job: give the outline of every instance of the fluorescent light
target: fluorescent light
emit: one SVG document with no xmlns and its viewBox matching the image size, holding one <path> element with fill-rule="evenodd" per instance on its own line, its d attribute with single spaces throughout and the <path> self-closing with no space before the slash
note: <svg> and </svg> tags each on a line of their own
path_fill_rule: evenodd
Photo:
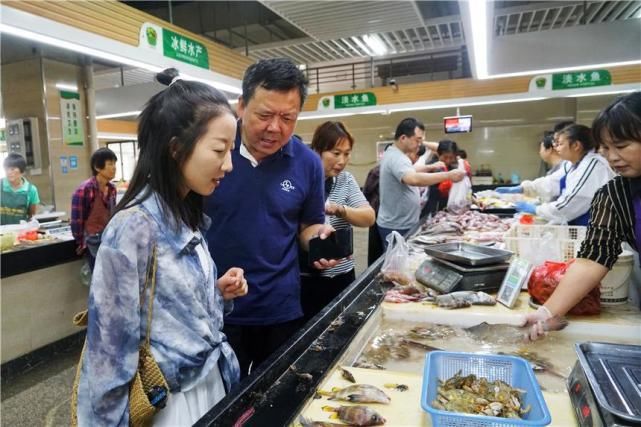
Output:
<svg viewBox="0 0 641 427">
<path fill-rule="evenodd" d="M 60 83 L 58 83 L 55 85 L 57 89 L 70 91 L 77 92 L 78 92 L 78 89 L 77 85 Z"/>
<path fill-rule="evenodd" d="M 0 128 L 3 129 L 6 127 L 6 121 L 4 117 L 1 117 L 0 120 Z"/>
<path fill-rule="evenodd" d="M 472 32 L 472 38 L 474 57 L 474 62 L 477 79 L 484 79 L 488 78 L 487 56 L 487 5 L 486 0 L 472 0 L 468 2 Z"/>
<path fill-rule="evenodd" d="M 364 35 L 363 38 L 364 41 L 370 49 L 374 51 L 376 55 L 381 56 L 387 54 L 387 49 L 381 39 L 377 35 L 371 34 L 373 35 Z"/>
<path fill-rule="evenodd" d="M 80 45 L 22 29 L 10 26 L 5 23 L 0 23 L 0 32 L 13 35 L 19 37 L 68 50 L 96 57 L 110 61 L 145 69 L 156 73 L 162 71 L 160 67 L 123 57 Z"/>
<path fill-rule="evenodd" d="M 429 104 L 396 108 L 391 108 L 388 110 L 392 113 L 397 112 L 419 110 L 424 110 L 448 108 L 452 108 L 470 106 L 491 105 L 509 103 L 536 101 L 546 99 L 546 97 L 532 97 L 530 98 L 516 98 L 497 100 L 493 100 L 469 102 L 461 102 L 454 104 Z"/>
<path fill-rule="evenodd" d="M 97 134 L 97 138 L 99 139 L 116 140 L 137 140 L 137 134 L 117 133 L 103 132 Z"/>
<path fill-rule="evenodd" d="M 320 114 L 302 115 L 299 116 L 298 120 L 322 119 L 326 118 L 343 117 L 355 115 L 380 114 L 384 114 L 388 113 L 388 109 L 370 109 L 365 111 L 361 110 L 346 112 L 336 112 Z"/>
<path fill-rule="evenodd" d="M 593 64 L 589 64 L 577 66 L 556 68 L 533 70 L 519 72 L 499 74 L 491 75 L 487 75 L 483 78 L 489 78 L 493 79 L 496 78 L 513 77 L 539 74 L 554 73 L 559 73 L 573 71 L 579 71 L 589 69 L 605 68 L 639 64 L 641 64 L 641 60 L 635 60 L 631 61 L 617 62 Z M 471 4 L 476 2 L 470 2 Z"/>
<path fill-rule="evenodd" d="M 375 53 L 370 50 L 368 46 L 367 46 L 357 37 L 352 36 L 351 39 L 353 41 L 369 56 L 375 56 Z"/>
<path fill-rule="evenodd" d="M 189 80 L 196 81 L 209 85 L 217 89 L 232 93 L 241 94 L 242 90 L 235 86 L 228 84 L 216 81 L 193 77 L 188 74 L 185 74 L 181 72 L 179 76 L 185 80 Z"/>
<path fill-rule="evenodd" d="M 322 119 L 325 118 L 342 117 L 351 116 L 355 114 L 356 113 L 336 113 L 334 114 L 322 114 L 316 115 L 302 116 L 304 115 L 299 116 L 298 120 Z"/>
<path fill-rule="evenodd" d="M 238 103 L 238 99 L 237 98 L 235 99 L 228 99 L 228 103 L 231 105 L 236 104 Z"/>
<path fill-rule="evenodd" d="M 96 119 L 107 119 L 123 117 L 137 116 L 142 112 L 140 111 L 129 111 L 125 112 L 117 113 L 101 115 L 96 116 Z"/>
<path fill-rule="evenodd" d="M 3 6 L 1 8 L 3 20 L 0 24 L 0 32 L 78 53 L 102 59 L 119 64 L 123 64 L 157 73 L 170 66 L 181 67 L 172 60 L 168 61 L 165 57 L 158 60 L 165 63 L 162 67 L 148 62 L 132 59 L 137 54 L 133 51 L 140 49 L 95 34 L 76 29 L 60 23 Z M 66 35 L 72 34 L 76 37 L 72 40 L 84 40 L 87 44 L 91 42 L 95 45 L 108 45 L 113 44 L 122 45 L 123 50 L 130 53 L 130 56 L 125 56 L 108 52 L 108 51 L 86 46 L 78 43 L 60 39 L 60 38 L 26 29 L 27 28 L 44 28 L 52 34 L 57 34 L 64 30 Z M 180 76 L 187 80 L 199 81 L 224 91 L 238 94 L 242 92 L 239 86 L 235 86 L 232 79 L 222 75 L 218 77 L 221 81 L 216 81 L 203 77 L 199 78 L 183 72 Z M 197 76 L 201 73 L 218 74 L 208 70 L 197 70 L 191 66 Z M 150 57 L 148 52 L 136 52 L 151 61 L 157 60 Z M 223 83 L 227 79 L 231 83 Z"/>
<path fill-rule="evenodd" d="M 623 89 L 625 90 L 620 90 L 604 91 L 598 92 L 584 93 L 568 95 L 568 97 L 586 97 L 590 96 L 607 95 L 612 94 L 629 93 L 640 89 Z"/>
</svg>

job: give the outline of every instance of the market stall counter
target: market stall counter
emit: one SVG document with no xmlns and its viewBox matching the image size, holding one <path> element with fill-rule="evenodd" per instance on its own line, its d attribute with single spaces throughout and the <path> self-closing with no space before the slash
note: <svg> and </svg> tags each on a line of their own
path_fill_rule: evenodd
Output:
<svg viewBox="0 0 641 427">
<path fill-rule="evenodd" d="M 401 304 L 382 302 L 383 293 L 391 287 L 377 277 L 380 261 L 364 274 L 329 307 L 313 319 L 257 372 L 244 381 L 200 421 L 198 425 L 239 425 L 252 426 L 275 425 L 297 425 L 301 417 L 315 421 L 332 422 L 326 408 L 350 404 L 318 396 L 317 391 L 327 392 L 350 384 L 343 375 L 343 370 L 350 372 L 357 382 L 377 386 L 391 397 L 390 405 L 371 404 L 387 420 L 386 425 L 401 426 L 430 425 L 430 416 L 421 409 L 419 400 L 425 354 L 435 349 L 470 352 L 515 354 L 531 362 L 543 391 L 543 395 L 552 417 L 552 425 L 565 426 L 577 423 L 565 383 L 576 360 L 574 343 L 585 341 L 600 341 L 641 345 L 640 311 L 628 305 L 605 308 L 601 316 L 570 318 L 569 326 L 539 342 L 524 345 L 518 325 L 522 320 L 522 315 L 530 310 L 527 293 L 522 293 L 513 310 L 500 305 L 474 306 L 460 310 L 450 310 L 421 302 Z"/>
<path fill-rule="evenodd" d="M 2 370 L 4 375 L 8 369 L 18 371 L 26 365 L 38 362 L 32 353 L 78 333 L 78 329 L 71 322 L 73 315 L 86 307 L 88 288 L 81 283 L 80 272 L 83 260 L 76 252 L 76 243 L 67 236 L 55 237 L 48 235 L 44 238 L 21 241 L 3 250 L 0 258 L 1 262 L 2 330 Z"/>
<path fill-rule="evenodd" d="M 402 426 L 431 425 L 431 417 L 421 409 L 420 398 L 426 354 L 437 350 L 517 356 L 527 360 L 534 371 L 552 420 L 551 425 L 561 426 L 576 425 L 575 405 L 571 401 L 566 382 L 577 360 L 575 344 L 579 342 L 596 341 L 623 344 L 641 345 L 641 311 L 628 304 L 605 307 L 599 316 L 569 317 L 569 325 L 562 330 L 552 332 L 543 340 L 528 344 L 524 339 L 526 331 L 520 327 L 525 313 L 532 310 L 527 292 L 522 292 L 511 309 L 500 304 L 478 305 L 457 309 L 446 305 L 439 307 L 432 297 L 409 295 L 399 299 L 399 283 L 384 280 L 379 272 L 384 259 L 379 259 L 325 309 L 306 324 L 304 328 L 199 421 L 198 425 L 227 426 L 315 425 L 310 422 L 338 422 L 341 418 L 346 421 L 359 409 L 351 410 L 349 417 L 343 406 L 354 406 L 353 402 L 344 402 L 331 396 L 352 383 L 348 378 L 353 377 L 357 383 L 376 387 L 391 398 L 389 403 L 362 403 L 386 420 L 385 425 Z M 503 226 L 498 222 L 489 230 L 462 231 L 466 241 L 494 237 Z M 427 255 L 412 258 L 410 270 L 415 271 Z M 478 223 L 473 216 L 464 218 L 468 223 Z M 460 227 L 453 226 L 455 233 L 461 236 Z"/>
</svg>

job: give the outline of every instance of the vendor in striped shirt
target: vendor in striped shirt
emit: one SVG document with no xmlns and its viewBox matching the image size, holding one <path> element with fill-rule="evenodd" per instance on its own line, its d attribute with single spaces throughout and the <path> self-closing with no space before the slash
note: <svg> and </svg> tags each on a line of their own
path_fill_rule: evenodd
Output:
<svg viewBox="0 0 641 427">
<path fill-rule="evenodd" d="M 342 123 L 329 121 L 320 125 L 316 130 L 312 139 L 311 147 L 321 158 L 323 164 L 325 180 L 325 222 L 337 230 L 354 226 L 361 227 L 371 227 L 375 221 L 375 212 L 363 194 L 354 176 L 345 170 L 350 158 L 354 143 L 354 139 Z M 350 284 L 355 280 L 355 268 L 354 259 L 346 258 L 333 268 L 322 270 L 303 271 L 301 275 L 301 300 L 305 319 L 311 318 L 321 310 Z"/>
<path fill-rule="evenodd" d="M 638 252 L 641 247 L 641 92 L 637 91 L 617 99 L 603 110 L 596 118 L 592 125 L 593 136 L 601 147 L 601 151 L 618 175 L 597 191 L 591 206 L 591 216 L 585 239 L 582 244 L 576 260 L 568 270 L 551 296 L 537 311 L 526 316 L 527 323 L 532 325 L 529 337 L 534 340 L 543 335 L 543 322 L 552 316 L 563 316 L 593 289 L 600 285 L 601 281 L 616 262 L 622 250 L 622 242 L 627 242 Z"/>
</svg>

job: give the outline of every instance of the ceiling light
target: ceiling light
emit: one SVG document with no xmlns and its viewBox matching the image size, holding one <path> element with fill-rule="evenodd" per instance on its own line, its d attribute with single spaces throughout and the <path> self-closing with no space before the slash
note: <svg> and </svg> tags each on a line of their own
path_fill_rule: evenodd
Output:
<svg viewBox="0 0 641 427">
<path fill-rule="evenodd" d="M 95 49 L 51 37 L 8 25 L 5 23 L 0 23 L 0 32 L 12 35 L 52 46 L 92 56 L 114 62 L 145 69 L 156 73 L 162 71 L 160 67 L 134 60 Z"/>
<path fill-rule="evenodd" d="M 117 133 L 103 132 L 101 133 L 97 133 L 97 137 L 98 139 L 109 140 L 137 140 L 137 135 L 135 134 Z"/>
<path fill-rule="evenodd" d="M 487 5 L 486 0 L 475 0 L 468 2 L 472 32 L 472 38 L 474 57 L 474 62 L 477 79 L 484 79 L 488 78 L 487 58 Z"/>
<path fill-rule="evenodd" d="M 377 56 L 382 56 L 388 53 L 387 49 L 385 45 L 381 39 L 377 35 L 373 34 L 371 35 L 364 35 L 363 38 L 364 41 L 370 49 L 374 51 Z"/>
<path fill-rule="evenodd" d="M 610 63 L 590 64 L 568 67 L 544 69 L 523 71 L 521 72 L 508 73 L 491 75 L 488 75 L 484 78 L 496 78 L 513 77 L 551 73 L 560 73 L 574 71 L 579 71 L 589 69 L 595 69 L 606 68 L 630 65 L 641 64 L 641 60 L 632 60 L 634 61 L 614 62 Z"/>
<path fill-rule="evenodd" d="M 78 92 L 78 88 L 77 85 L 61 83 L 58 83 L 55 85 L 57 89 L 62 90 L 77 92 Z"/>
<path fill-rule="evenodd" d="M 628 93 L 633 92 L 637 90 L 639 90 L 639 88 L 635 88 L 637 89 L 627 89 L 617 90 L 605 91 L 597 92 L 583 93 L 568 95 L 568 97 L 586 97 L 590 96 L 607 95 L 613 94 Z"/>
<path fill-rule="evenodd" d="M 546 97 L 532 97 L 530 98 L 514 98 L 498 100 L 477 101 L 471 102 L 461 102 L 454 104 L 426 104 L 422 105 L 397 108 L 391 108 L 388 110 L 392 113 L 397 112 L 419 110 L 439 109 L 446 108 L 452 108 L 470 106 L 493 105 L 498 104 L 511 103 L 535 101 L 547 99 Z"/>
<path fill-rule="evenodd" d="M 351 36 L 353 37 L 350 37 L 352 41 L 358 45 L 368 56 L 375 56 L 374 52 L 370 50 L 369 46 L 367 46 L 357 37 Z"/>
<path fill-rule="evenodd" d="M 116 63 L 144 69 L 156 73 L 172 66 L 180 68 L 189 64 L 177 65 L 173 60 L 151 57 L 149 52 L 143 52 L 136 47 L 115 41 L 102 36 L 81 30 L 44 18 L 13 9 L 5 6 L 1 6 L 2 18 L 0 25 L 0 32 L 29 40 Z M 193 66 L 189 66 L 195 75 L 180 72 L 182 79 L 198 81 L 227 92 L 238 94 L 242 93 L 241 87 L 233 84 L 234 79 L 221 75 L 215 80 L 208 78 L 206 74 L 218 74 L 209 70 L 197 69 Z M 121 45 L 121 50 L 129 53 L 128 56 L 109 52 L 114 51 Z M 81 40 L 88 45 L 102 47 L 100 49 L 79 44 L 74 40 Z M 149 61 L 133 59 L 137 54 Z M 56 34 L 64 34 L 67 40 L 60 39 Z M 36 28 L 41 32 L 32 31 L 31 28 Z M 230 79 L 230 83 L 224 83 L 225 79 Z M 157 60 L 162 66 L 154 65 Z M 202 73 L 203 77 L 195 77 Z"/>
<path fill-rule="evenodd" d="M 1 117 L 0 120 L 0 129 L 4 129 L 6 126 L 6 121 L 4 117 Z"/>
<path fill-rule="evenodd" d="M 389 111 L 385 109 L 369 109 L 364 111 L 337 112 L 334 113 L 316 114 L 305 115 L 306 113 L 301 114 L 298 119 L 299 120 L 322 119 L 326 118 L 343 117 L 355 115 L 380 114 L 385 114 Z"/>
<path fill-rule="evenodd" d="M 138 110 L 139 111 L 130 111 L 118 113 L 108 114 L 102 115 L 98 115 L 97 114 L 96 119 L 107 119 L 123 117 L 137 116 L 142 112 Z"/>
</svg>

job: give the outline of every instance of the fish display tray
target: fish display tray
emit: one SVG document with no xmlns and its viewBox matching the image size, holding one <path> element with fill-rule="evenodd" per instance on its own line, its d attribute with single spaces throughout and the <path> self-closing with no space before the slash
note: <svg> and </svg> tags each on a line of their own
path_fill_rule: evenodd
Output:
<svg viewBox="0 0 641 427">
<path fill-rule="evenodd" d="M 639 388 L 641 381 L 641 346 L 590 342 L 583 342 L 575 345 L 579 362 L 584 371 L 600 407 L 616 416 L 635 423 L 641 423 L 641 394 Z"/>
<path fill-rule="evenodd" d="M 429 413 L 435 426 L 454 427 L 515 426 L 545 426 L 551 422 L 551 417 L 538 383 L 528 362 L 523 358 L 512 356 L 440 351 L 432 351 L 427 354 L 424 369 L 421 399 L 421 407 Z M 526 390 L 522 401 L 523 406 L 531 405 L 531 410 L 521 419 L 514 419 L 468 414 L 440 410 L 433 407 L 432 403 L 437 397 L 438 380 L 445 381 L 460 372 L 464 376 L 471 374 L 485 378 L 490 381 L 500 380 L 515 388 Z"/>
<path fill-rule="evenodd" d="M 429 246 L 424 249 L 427 254 L 433 257 L 467 265 L 474 266 L 486 265 L 500 263 L 507 261 L 512 257 L 513 253 L 509 251 L 498 249 L 462 242 L 451 242 Z"/>
</svg>

